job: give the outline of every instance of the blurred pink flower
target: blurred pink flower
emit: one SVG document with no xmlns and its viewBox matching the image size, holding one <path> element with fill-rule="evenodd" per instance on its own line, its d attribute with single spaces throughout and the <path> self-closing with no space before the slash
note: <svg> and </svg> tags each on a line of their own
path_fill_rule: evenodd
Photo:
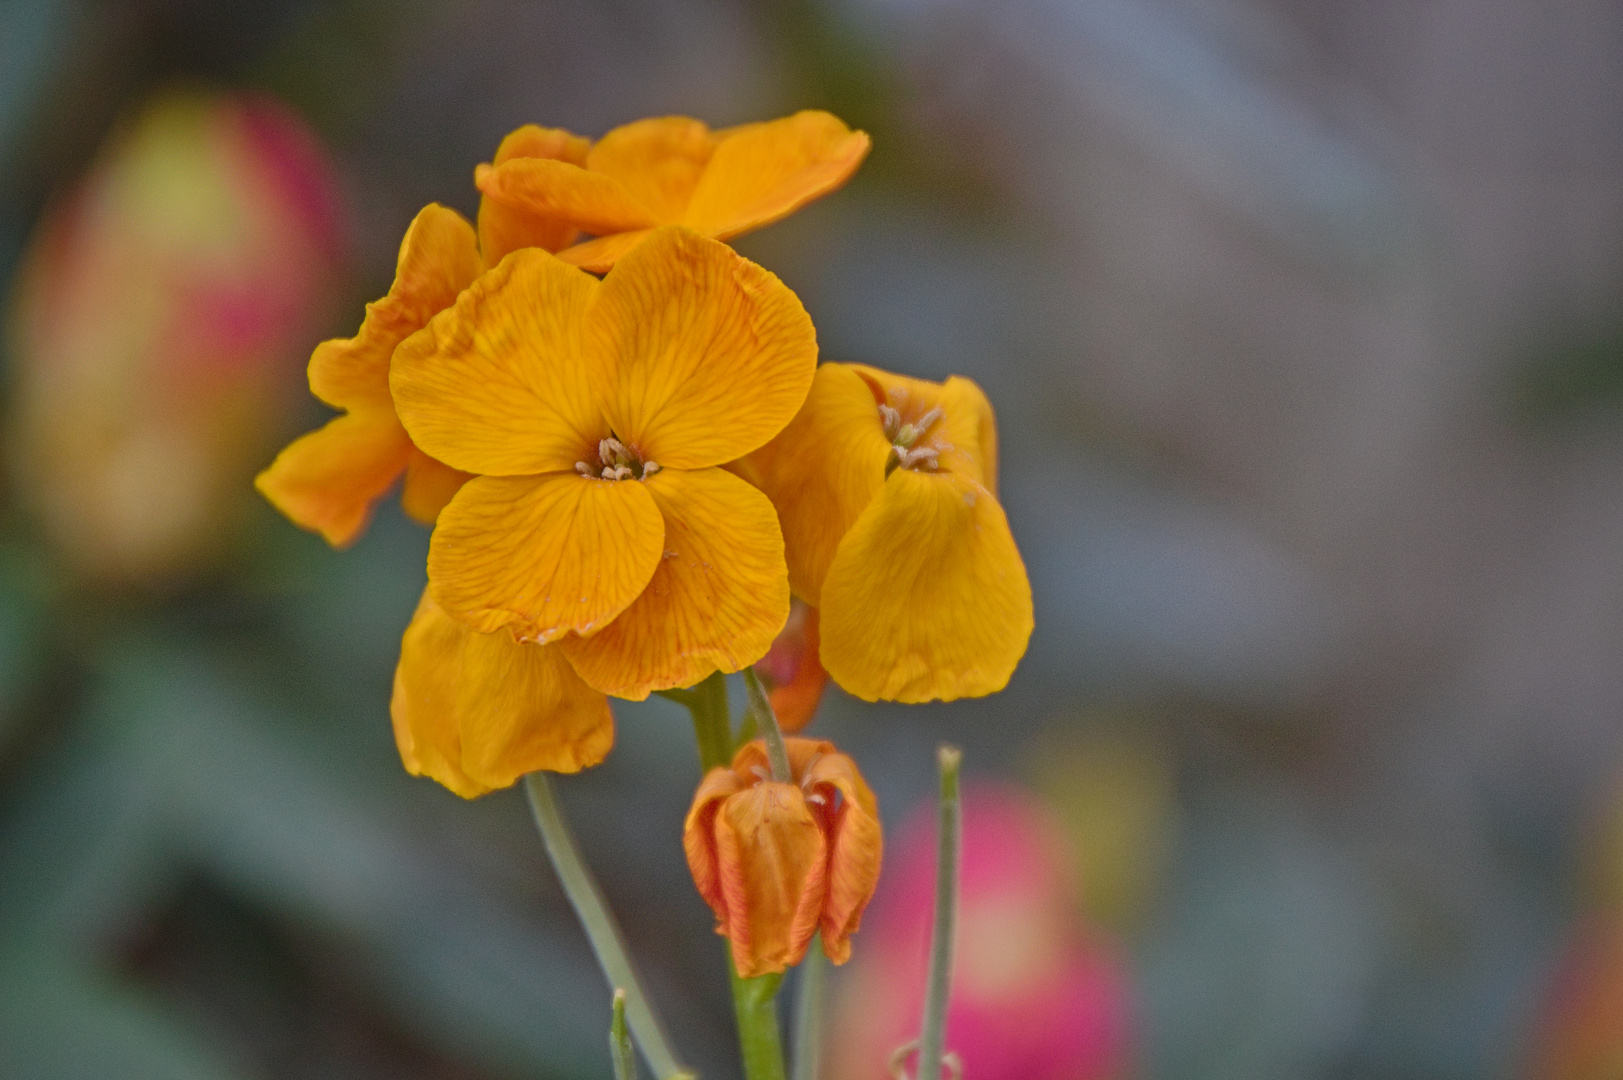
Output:
<svg viewBox="0 0 1623 1080">
<path fill-rule="evenodd" d="M 1524 1075 L 1529 1080 L 1612 1080 L 1623 1075 L 1623 912 L 1609 910 L 1580 919 L 1557 970 L 1542 1009 Z"/>
<path fill-rule="evenodd" d="M 1128 1074 L 1130 1014 L 1128 977 L 1112 948 L 1080 922 L 1075 888 L 1056 824 L 1031 796 L 1009 785 L 970 785 L 964 797 L 962 885 L 953 994 L 947 1020 L 946 1041 L 973 1080 L 1103 1080 Z M 832 1075 L 836 1080 L 888 1080 L 887 1062 L 894 1049 L 917 1037 L 923 1001 L 935 877 L 935 806 L 922 807 L 902 832 L 866 922 L 865 939 L 846 978 L 841 981 L 830 1032 Z"/>
<path fill-rule="evenodd" d="M 53 545 L 77 571 L 98 580 L 156 584 L 175 579 L 215 552 L 250 494 L 251 473 L 287 426 L 306 356 L 333 288 L 341 249 L 336 196 L 326 158 L 300 119 L 269 99 L 174 93 L 155 98 L 103 151 L 90 173 L 45 213 L 13 287 L 9 328 L 14 381 L 10 472 Z"/>
</svg>

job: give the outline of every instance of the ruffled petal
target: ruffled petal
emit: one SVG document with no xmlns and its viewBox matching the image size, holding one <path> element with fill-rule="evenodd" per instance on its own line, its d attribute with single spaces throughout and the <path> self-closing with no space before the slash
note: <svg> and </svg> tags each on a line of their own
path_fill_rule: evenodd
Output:
<svg viewBox="0 0 1623 1080">
<path fill-rule="evenodd" d="M 519 636 L 546 644 L 570 631 L 588 635 L 599 631 L 639 597 L 661 560 L 664 525 L 660 510 L 642 482 L 591 480 L 573 473 L 526 477 L 477 477 L 467 483 L 440 515 L 429 549 L 428 574 L 436 602 L 474 629 L 487 633 L 508 626 Z"/>
<path fill-rule="evenodd" d="M 559 258 L 594 273 L 602 274 L 611 269 L 619 259 L 648 237 L 652 229 L 640 229 L 610 235 L 576 244 L 559 252 Z"/>
<path fill-rule="evenodd" d="M 477 221 L 480 251 L 486 265 L 494 266 L 509 252 L 525 247 L 539 247 L 548 251 L 557 251 L 569 245 L 579 233 L 573 223 L 485 197 L 481 198 Z M 561 160 L 577 166 L 584 165 L 590 141 L 564 130 L 544 128 L 531 124 L 520 127 L 503 139 L 493 160 L 495 165 L 522 158 Z"/>
<path fill-rule="evenodd" d="M 716 148 L 716 140 L 704 123 L 690 118 L 673 116 L 647 119 L 627 124 L 608 132 L 592 146 L 587 159 L 588 170 L 617 180 L 638 204 L 650 211 L 659 223 L 677 222 L 685 211 Z"/>
<path fill-rule="evenodd" d="M 744 789 L 744 785 L 737 774 L 728 768 L 716 767 L 710 770 L 702 780 L 684 824 L 684 848 L 691 872 L 700 895 L 716 914 L 719 931 L 726 933 L 729 915 L 721 885 L 721 873 L 716 850 L 714 822 L 722 801 Z"/>
<path fill-rule="evenodd" d="M 661 221 L 650 209 L 640 204 L 620 180 L 559 160 L 522 157 L 494 165 L 479 164 L 475 172 L 476 185 L 485 197 L 526 213 L 571 224 L 584 232 L 601 235 L 656 226 Z"/>
<path fill-rule="evenodd" d="M 791 784 L 764 782 L 724 800 L 715 819 L 716 846 L 722 893 L 730 921 L 723 931 L 729 937 L 734 963 L 740 977 L 750 978 L 783 970 L 800 961 L 818 924 L 825 888 L 828 856 L 824 837 L 799 788 Z"/>
<path fill-rule="evenodd" d="M 1003 689 L 1024 651 L 1033 627 L 1032 597 L 1025 569 L 997 499 L 970 478 L 946 473 L 928 474 L 905 468 L 895 470 L 840 544 L 823 585 L 820 609 L 823 665 L 840 687 L 865 700 L 923 701 L 985 695 Z"/>
<path fill-rule="evenodd" d="M 882 858 L 882 836 L 876 800 L 852 759 L 841 753 L 822 753 L 809 763 L 800 782 L 807 793 L 824 797 L 819 809 L 828 817 L 830 837 L 828 888 L 820 922 L 824 952 L 834 964 L 843 964 L 850 958 L 850 936 L 858 930 L 862 915 L 878 883 Z M 837 808 L 832 795 L 836 790 L 840 796 Z"/>
<path fill-rule="evenodd" d="M 421 210 L 409 227 L 400 247 L 395 280 L 386 296 L 368 306 L 366 316 L 356 337 L 323 342 L 312 355 L 308 372 L 312 393 L 336 409 L 393 408 L 388 389 L 390 359 L 398 343 L 424 326 L 437 313 L 452 304 L 460 292 L 479 274 L 481 267 L 474 230 L 457 212 L 433 203 Z"/>
<path fill-rule="evenodd" d="M 413 447 L 408 460 L 401 498 L 402 507 L 408 515 L 425 525 L 434 525 L 440 512 L 468 480 L 472 478 L 470 474 L 451 468 Z"/>
<path fill-rule="evenodd" d="M 715 671 L 737 672 L 767 652 L 788 615 L 789 595 L 776 515 L 770 502 L 760 492 L 721 468 L 695 471 L 666 470 L 641 483 L 664 516 L 663 555 L 641 595 L 609 624 L 591 637 L 562 639 L 559 643 L 587 684 L 618 697 L 640 700 L 654 690 L 694 685 Z"/>
<path fill-rule="evenodd" d="M 817 354 L 814 326 L 795 294 L 769 272 L 735 254 L 729 247 L 677 227 L 661 228 L 617 263 L 593 298 L 588 316 L 588 347 L 613 374 L 614 386 L 604 410 L 619 437 L 662 466 L 691 469 L 718 465 L 755 450 L 777 434 L 802 405 L 814 374 Z"/>
<path fill-rule="evenodd" d="M 825 576 L 843 537 L 882 486 L 892 446 L 884 435 L 873 392 L 851 365 L 830 363 L 819 366 L 804 405 L 787 427 L 765 447 L 743 460 L 744 472 L 776 505 L 784 535 L 790 584 L 795 594 L 813 606 L 818 605 Z"/>
<path fill-rule="evenodd" d="M 370 519 L 374 503 L 384 495 L 406 467 L 413 448 L 392 410 L 365 410 L 336 417 L 321 428 L 301 437 L 282 450 L 273 463 L 255 478 L 255 487 L 278 509 L 299 526 L 319 533 L 334 547 L 345 547 L 359 537 Z"/>
<path fill-rule="evenodd" d="M 481 475 L 523 475 L 572 469 L 604 434 L 600 404 L 604 375 L 591 371 L 581 349 L 582 318 L 597 282 L 591 276 L 533 248 L 514 253 L 464 291 L 454 306 L 398 346 L 389 378 L 395 405 L 416 446 L 454 468 Z"/>
<path fill-rule="evenodd" d="M 554 647 L 516 642 L 509 633 L 478 634 L 445 614 L 426 591 L 404 637 L 390 706 L 397 741 L 406 769 L 416 775 L 428 775 L 468 799 L 513 783 L 521 774 L 538 770 L 574 772 L 602 761 L 613 745 L 614 727 L 606 697 L 585 686 Z"/>
<path fill-rule="evenodd" d="M 680 221 L 707 236 L 725 239 L 776 221 L 844 184 L 867 155 L 871 142 L 865 133 L 851 131 L 840 119 L 822 111 L 804 111 L 779 120 L 742 126 L 724 133 Z"/>
</svg>

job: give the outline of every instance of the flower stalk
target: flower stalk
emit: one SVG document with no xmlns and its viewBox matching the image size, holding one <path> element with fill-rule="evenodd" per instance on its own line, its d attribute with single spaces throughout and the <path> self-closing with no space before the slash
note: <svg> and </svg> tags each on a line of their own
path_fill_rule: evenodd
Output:
<svg viewBox="0 0 1623 1080">
<path fill-rule="evenodd" d="M 824 998 L 827 962 L 819 942 L 815 939 L 799 969 L 794 1030 L 792 1080 L 820 1080 Z"/>
<path fill-rule="evenodd" d="M 636 1080 L 636 1071 L 631 1041 L 625 1013 L 626 994 L 623 988 L 616 988 L 613 996 L 611 1026 L 609 1040 L 615 1080 Z"/>
<path fill-rule="evenodd" d="M 636 974 L 622 936 L 597 883 L 587 867 L 557 801 L 547 774 L 539 771 L 526 775 L 525 785 L 534 818 L 553 868 L 585 931 L 610 985 L 624 991 L 626 1021 L 651 1070 L 659 1080 L 672 1080 L 691 1075 L 679 1064 Z"/>
<path fill-rule="evenodd" d="M 944 745 L 939 748 L 940 796 L 936 890 L 927 989 L 918 1050 L 918 1080 L 939 1080 L 944 1054 L 945 1018 L 951 990 L 960 854 L 961 808 L 959 793 L 959 776 L 962 754 L 958 748 Z"/>
<path fill-rule="evenodd" d="M 754 668 L 745 668 L 743 673 L 752 715 L 755 720 L 758 733 L 766 747 L 772 778 L 777 783 L 792 783 L 793 779 L 784 739 L 766 690 Z"/>
</svg>

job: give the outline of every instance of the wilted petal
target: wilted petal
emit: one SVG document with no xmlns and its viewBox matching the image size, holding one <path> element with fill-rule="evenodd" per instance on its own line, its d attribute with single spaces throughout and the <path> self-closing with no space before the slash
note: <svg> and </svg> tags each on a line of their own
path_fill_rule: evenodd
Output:
<svg viewBox="0 0 1623 1080">
<path fill-rule="evenodd" d="M 715 819 L 717 863 L 720 870 L 721 890 L 728 917 L 726 926 L 717 928 L 730 939 L 735 968 L 744 979 L 781 971 L 801 960 L 818 923 L 826 881 L 827 851 L 824 835 L 798 786 L 766 782 L 732 796 L 722 803 Z"/>
</svg>

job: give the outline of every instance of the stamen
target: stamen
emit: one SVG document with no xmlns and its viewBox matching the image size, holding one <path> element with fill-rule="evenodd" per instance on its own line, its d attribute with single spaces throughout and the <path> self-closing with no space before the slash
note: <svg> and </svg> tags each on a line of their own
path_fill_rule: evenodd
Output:
<svg viewBox="0 0 1623 1080">
<path fill-rule="evenodd" d="M 899 412 L 887 404 L 879 404 L 878 409 L 887 440 L 894 442 L 901 426 L 901 420 Z"/>
<path fill-rule="evenodd" d="M 813 793 L 806 796 L 806 802 L 815 803 L 819 805 L 826 805 L 827 801 L 823 794 L 819 793 Z"/>
<path fill-rule="evenodd" d="M 629 479 L 632 475 L 632 471 L 630 467 L 622 465 L 614 468 L 613 473 L 613 479 L 618 480 Z"/>
<path fill-rule="evenodd" d="M 596 478 L 598 474 L 590 465 L 583 461 L 577 461 L 575 464 L 576 471 L 586 478 Z"/>
<path fill-rule="evenodd" d="M 921 433 L 912 424 L 904 424 L 893 438 L 894 444 L 904 449 L 911 447 Z"/>
<path fill-rule="evenodd" d="M 600 440 L 598 449 L 600 464 L 611 467 L 614 463 L 614 448 L 618 445 L 617 441 L 611 438 L 604 438 Z"/>
<path fill-rule="evenodd" d="M 770 773 L 765 767 L 758 765 L 751 767 L 750 772 L 759 778 L 762 782 L 770 781 L 771 778 Z"/>
<path fill-rule="evenodd" d="M 898 451 L 903 467 L 912 467 L 916 464 L 921 463 L 932 471 L 938 467 L 938 451 L 928 447 L 911 448 Z"/>
<path fill-rule="evenodd" d="M 657 462 L 651 461 L 646 461 L 643 466 L 643 477 L 644 479 L 660 471 L 661 467 Z"/>
<path fill-rule="evenodd" d="M 925 414 L 914 426 L 917 435 L 921 436 L 928 432 L 929 428 L 943 415 L 943 407 L 937 406 Z"/>
<path fill-rule="evenodd" d="M 616 479 L 614 466 L 603 466 L 600 474 L 602 479 L 612 480 Z"/>
</svg>

